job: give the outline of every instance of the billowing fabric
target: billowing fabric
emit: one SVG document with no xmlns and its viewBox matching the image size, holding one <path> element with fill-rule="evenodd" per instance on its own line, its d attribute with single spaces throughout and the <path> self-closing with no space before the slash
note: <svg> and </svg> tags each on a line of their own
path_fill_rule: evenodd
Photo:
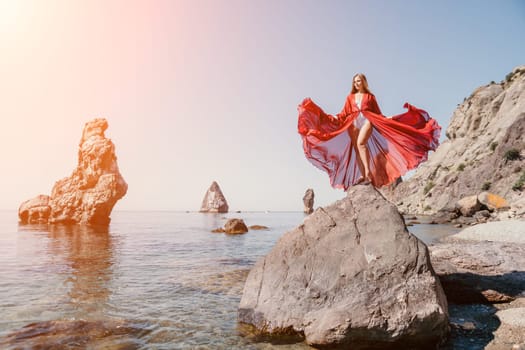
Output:
<svg viewBox="0 0 525 350">
<path fill-rule="evenodd" d="M 414 168 L 427 159 L 428 151 L 437 149 L 441 128 L 437 122 L 425 111 L 405 103 L 406 112 L 389 118 L 382 115 L 374 95 L 366 93 L 362 95 L 360 107 L 355 103 L 355 94 L 350 94 L 347 98 L 345 105 L 341 112 L 335 116 L 327 114 L 308 97 L 298 107 L 299 116 L 298 121 L 298 132 L 302 137 L 305 156 L 312 164 L 328 173 L 331 185 L 336 188 L 341 188 L 345 190 L 356 183 L 362 176 L 356 157 L 357 140 L 353 141 L 351 135 L 354 121 L 361 113 L 373 126 L 373 130 L 367 144 L 370 156 L 370 162 L 369 166 L 372 184 L 377 187 L 388 185 L 409 170 Z"/>
</svg>

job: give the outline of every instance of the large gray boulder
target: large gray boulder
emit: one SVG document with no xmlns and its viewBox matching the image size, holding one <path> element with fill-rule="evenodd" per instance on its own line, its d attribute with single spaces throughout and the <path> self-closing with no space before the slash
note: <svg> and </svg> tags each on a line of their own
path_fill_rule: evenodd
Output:
<svg viewBox="0 0 525 350">
<path fill-rule="evenodd" d="M 259 260 L 248 275 L 239 308 L 239 321 L 255 326 L 259 332 L 277 335 L 290 333 L 304 336 L 307 343 L 314 346 L 338 346 L 355 349 L 375 347 L 394 347 L 435 345 L 447 335 L 448 329 L 447 303 L 442 287 L 431 266 L 427 246 L 407 231 L 402 217 L 394 205 L 385 200 L 379 192 L 371 186 L 356 186 L 349 189 L 347 197 L 327 207 L 318 209 L 304 220 L 303 224 L 283 236 L 267 256 Z"/>
</svg>

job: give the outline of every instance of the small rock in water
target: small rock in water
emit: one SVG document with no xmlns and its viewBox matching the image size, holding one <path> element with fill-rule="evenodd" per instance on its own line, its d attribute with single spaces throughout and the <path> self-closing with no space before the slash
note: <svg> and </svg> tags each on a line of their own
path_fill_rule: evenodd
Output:
<svg viewBox="0 0 525 350">
<path fill-rule="evenodd" d="M 225 225 L 224 228 L 225 233 L 230 234 L 240 234 L 248 232 L 248 229 L 246 225 L 242 219 L 234 218 L 228 220 Z"/>
<path fill-rule="evenodd" d="M 270 229 L 266 226 L 262 225 L 253 225 L 249 226 L 249 229 L 252 230 L 266 230 Z"/>
</svg>

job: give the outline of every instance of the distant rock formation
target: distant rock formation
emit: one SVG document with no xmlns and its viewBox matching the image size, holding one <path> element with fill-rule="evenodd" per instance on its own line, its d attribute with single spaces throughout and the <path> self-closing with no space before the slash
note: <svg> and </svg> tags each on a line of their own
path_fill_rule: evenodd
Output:
<svg viewBox="0 0 525 350">
<path fill-rule="evenodd" d="M 19 218 L 21 223 L 71 223 L 105 225 L 109 224 L 111 211 L 118 200 L 126 194 L 128 185 L 120 174 L 115 153 L 115 147 L 111 140 L 106 138 L 104 133 L 108 126 L 106 119 L 95 119 L 85 124 L 79 146 L 78 159 L 78 164 L 71 176 L 56 182 L 52 190 L 51 196 L 39 196 L 21 204 L 19 211 Z"/>
<path fill-rule="evenodd" d="M 248 275 L 239 308 L 239 322 L 254 325 L 259 332 L 271 334 L 303 334 L 308 344 L 318 347 L 338 346 L 351 349 L 374 348 L 432 348 L 444 338 L 448 331 L 448 315 L 446 298 L 440 283 L 431 266 L 427 247 L 407 231 L 402 217 L 393 204 L 384 199 L 378 191 L 371 186 L 355 186 L 350 188 L 347 197 L 327 207 L 319 209 L 305 219 L 302 225 L 283 235 L 268 255 L 259 260 Z"/>
<path fill-rule="evenodd" d="M 518 66 L 500 83 L 493 82 L 477 89 L 459 105 L 453 115 L 446 132 L 447 139 L 438 148 L 435 153 L 430 154 L 428 161 L 419 166 L 413 176 L 399 184 L 392 192 L 384 192 L 398 207 L 403 213 L 418 214 L 434 214 L 441 210 L 452 210 L 456 202 L 464 197 L 478 195 L 484 191 L 489 191 L 505 199 L 511 207 L 522 198 L 525 187 L 525 126 L 525 66 Z"/>
<path fill-rule="evenodd" d="M 229 209 L 227 202 L 219 186 L 215 180 L 213 182 L 208 190 L 205 195 L 201 207 L 200 212 L 219 213 L 227 213 Z"/>
<path fill-rule="evenodd" d="M 314 200 L 314 193 L 313 189 L 309 189 L 311 188 L 307 189 L 304 196 L 303 197 L 304 209 L 304 213 L 309 214 L 310 214 L 313 212 Z"/>
</svg>

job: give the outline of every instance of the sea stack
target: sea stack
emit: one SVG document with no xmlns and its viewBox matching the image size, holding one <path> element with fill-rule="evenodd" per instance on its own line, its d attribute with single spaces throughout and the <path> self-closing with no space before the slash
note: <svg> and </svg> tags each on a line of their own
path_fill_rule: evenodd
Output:
<svg viewBox="0 0 525 350">
<path fill-rule="evenodd" d="M 311 188 L 307 189 L 304 196 L 303 197 L 304 209 L 304 213 L 309 214 L 310 214 L 313 212 L 314 200 L 314 193 L 313 189 L 309 189 Z"/>
<path fill-rule="evenodd" d="M 99 118 L 90 121 L 85 124 L 79 146 L 77 167 L 70 176 L 56 182 L 50 196 L 41 195 L 22 203 L 19 209 L 19 219 L 22 224 L 41 223 L 65 223 L 76 224 L 105 225 L 109 224 L 111 212 L 116 202 L 126 194 L 128 186 L 119 171 L 114 143 L 103 135 L 108 126 L 106 119 Z"/>
<path fill-rule="evenodd" d="M 219 186 L 215 180 L 207 191 L 204 197 L 201 207 L 200 212 L 215 213 L 227 213 L 229 209 L 228 204 Z"/>
<path fill-rule="evenodd" d="M 393 204 L 389 202 L 372 186 L 354 186 L 349 189 L 347 197 L 328 206 L 319 209 L 305 219 L 302 225 L 284 234 L 270 252 L 258 261 L 248 275 L 239 307 L 239 321 L 253 326 L 260 332 L 271 335 L 296 334 L 305 338 L 306 343 L 315 347 L 355 349 L 384 348 L 400 349 L 415 348 L 435 348 L 447 335 L 449 329 L 447 300 L 439 280 L 430 263 L 428 250 L 424 243 L 407 231 L 403 218 Z"/>
</svg>

